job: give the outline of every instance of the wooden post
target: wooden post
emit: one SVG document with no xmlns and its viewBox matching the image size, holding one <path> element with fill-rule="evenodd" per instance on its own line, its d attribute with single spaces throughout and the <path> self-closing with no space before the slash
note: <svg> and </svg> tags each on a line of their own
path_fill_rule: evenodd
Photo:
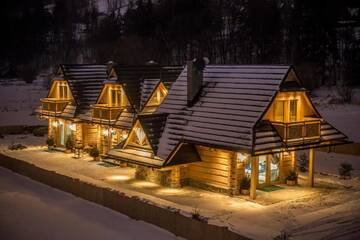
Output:
<svg viewBox="0 0 360 240">
<path fill-rule="evenodd" d="M 237 152 L 236 154 L 235 152 L 233 157 L 229 159 L 229 194 L 230 196 L 239 194 L 239 181 L 237 171 L 237 162 L 236 157 L 237 159 Z"/>
<path fill-rule="evenodd" d="M 256 197 L 256 190 L 258 179 L 258 157 L 254 156 L 252 156 L 251 159 L 251 180 L 250 193 L 250 197 L 251 199 L 255 199 Z"/>
<path fill-rule="evenodd" d="M 180 188 L 181 186 L 181 172 L 180 167 L 176 167 L 172 168 L 171 172 L 171 176 L 170 185 L 172 188 Z"/>
<path fill-rule="evenodd" d="M 309 187 L 314 187 L 314 150 L 315 149 L 311 148 L 309 150 L 309 170 L 308 183 Z"/>
<path fill-rule="evenodd" d="M 268 154 L 266 157 L 266 168 L 265 183 L 266 186 L 271 185 L 271 155 Z"/>
</svg>

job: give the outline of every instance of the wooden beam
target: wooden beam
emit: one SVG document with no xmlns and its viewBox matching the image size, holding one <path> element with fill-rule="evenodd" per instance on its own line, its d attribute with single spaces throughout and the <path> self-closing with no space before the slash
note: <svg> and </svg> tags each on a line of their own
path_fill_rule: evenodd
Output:
<svg viewBox="0 0 360 240">
<path fill-rule="evenodd" d="M 252 156 L 251 159 L 251 178 L 250 193 L 250 197 L 251 199 L 255 199 L 256 197 L 256 190 L 258 179 L 258 157 L 254 156 Z"/>
<path fill-rule="evenodd" d="M 268 154 L 267 156 L 266 154 L 266 172 L 265 185 L 267 186 L 271 185 L 271 161 L 272 156 Z"/>
<path fill-rule="evenodd" d="M 308 183 L 309 187 L 314 187 L 314 150 L 315 149 L 311 148 L 309 150 L 309 170 Z"/>
</svg>

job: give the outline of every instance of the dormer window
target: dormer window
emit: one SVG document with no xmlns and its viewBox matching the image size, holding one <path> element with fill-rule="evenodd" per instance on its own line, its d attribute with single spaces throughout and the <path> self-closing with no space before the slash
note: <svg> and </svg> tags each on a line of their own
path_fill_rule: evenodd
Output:
<svg viewBox="0 0 360 240">
<path fill-rule="evenodd" d="M 281 100 L 276 100 L 278 101 L 275 101 L 274 115 L 275 121 L 282 122 L 284 122 L 284 115 L 285 101 Z"/>
<path fill-rule="evenodd" d="M 68 89 L 67 85 L 63 84 L 60 84 L 59 87 L 59 98 L 62 99 L 68 99 Z"/>
<path fill-rule="evenodd" d="M 147 106 L 159 106 L 162 102 L 167 94 L 167 89 L 165 87 L 161 82 L 159 85 L 152 95 L 148 103 L 147 102 Z"/>
<path fill-rule="evenodd" d="M 111 100 L 111 106 L 121 106 L 121 99 L 122 93 L 121 95 L 121 90 L 117 89 L 112 89 L 110 90 Z"/>
<path fill-rule="evenodd" d="M 274 110 L 274 120 L 277 122 L 294 122 L 298 121 L 298 101 L 299 100 L 296 99 L 292 100 L 277 100 L 275 101 Z"/>
<path fill-rule="evenodd" d="M 289 120 L 290 122 L 294 122 L 297 121 L 297 112 L 298 106 L 297 108 L 298 102 L 298 100 L 290 100 L 289 103 Z"/>
</svg>

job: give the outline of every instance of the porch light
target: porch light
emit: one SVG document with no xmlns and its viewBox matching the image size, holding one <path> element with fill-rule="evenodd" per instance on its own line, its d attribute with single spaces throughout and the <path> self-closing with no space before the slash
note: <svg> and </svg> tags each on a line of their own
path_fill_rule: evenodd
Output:
<svg viewBox="0 0 360 240">
<path fill-rule="evenodd" d="M 70 130 L 75 131 L 76 131 L 76 124 L 70 124 L 69 127 Z"/>
<path fill-rule="evenodd" d="M 239 164 L 243 163 L 247 160 L 248 156 L 247 154 L 239 153 L 237 153 L 237 163 Z"/>
<path fill-rule="evenodd" d="M 115 136 L 116 134 L 116 130 L 112 129 L 110 131 L 112 136 Z"/>
<path fill-rule="evenodd" d="M 53 123 L 52 121 L 52 126 L 54 127 L 58 127 L 59 123 L 58 125 L 58 121 L 54 121 Z"/>
<path fill-rule="evenodd" d="M 109 131 L 106 129 L 105 128 L 102 132 L 103 136 L 105 136 L 105 137 L 109 135 Z"/>
</svg>

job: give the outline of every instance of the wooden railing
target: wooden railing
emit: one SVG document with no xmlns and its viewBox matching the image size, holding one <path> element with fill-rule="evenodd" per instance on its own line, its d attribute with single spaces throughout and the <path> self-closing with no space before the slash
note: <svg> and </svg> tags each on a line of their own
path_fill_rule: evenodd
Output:
<svg viewBox="0 0 360 240">
<path fill-rule="evenodd" d="M 121 107 L 113 107 L 101 105 L 92 105 L 92 117 L 93 119 L 103 121 L 103 120 L 108 121 L 116 121 L 119 116 L 121 112 Z"/>
<path fill-rule="evenodd" d="M 71 100 L 63 100 L 52 98 L 42 98 L 40 100 L 42 104 L 42 110 L 41 110 L 43 114 L 57 115 L 62 113 L 64 109 L 70 101 Z"/>
<path fill-rule="evenodd" d="M 280 122 L 271 122 L 285 143 L 293 143 L 311 141 L 315 141 L 319 139 L 321 134 L 320 133 L 320 129 L 321 123 L 319 118 L 318 120 L 314 120 L 295 122 L 284 123 Z"/>
</svg>

